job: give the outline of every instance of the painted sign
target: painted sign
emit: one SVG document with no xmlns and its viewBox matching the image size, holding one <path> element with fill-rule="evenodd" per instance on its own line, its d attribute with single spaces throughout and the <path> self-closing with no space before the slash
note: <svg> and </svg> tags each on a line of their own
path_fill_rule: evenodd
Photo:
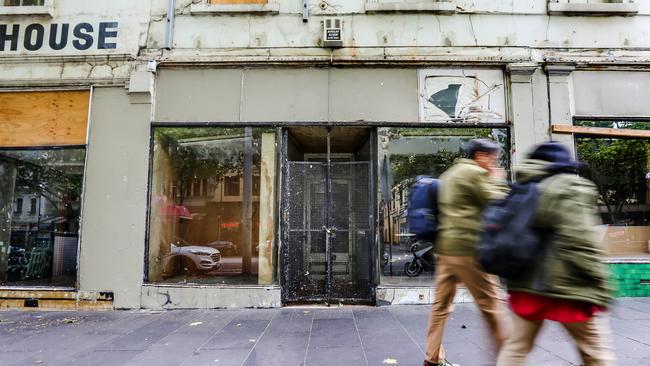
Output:
<svg viewBox="0 0 650 366">
<path fill-rule="evenodd" d="M 118 40 L 119 22 L 115 21 L 93 23 L 81 22 L 75 24 L 67 23 L 53 23 L 45 25 L 39 23 L 23 24 L 0 24 L 0 52 L 12 51 L 16 52 L 45 50 L 52 51 L 60 51 L 69 46 L 78 51 L 92 50 L 109 50 L 118 48 Z"/>
<path fill-rule="evenodd" d="M 424 122 L 446 122 L 497 123 L 506 122 L 505 92 L 503 71 L 499 70 L 467 69 L 424 69 L 419 71 L 419 92 L 420 120 Z"/>
</svg>

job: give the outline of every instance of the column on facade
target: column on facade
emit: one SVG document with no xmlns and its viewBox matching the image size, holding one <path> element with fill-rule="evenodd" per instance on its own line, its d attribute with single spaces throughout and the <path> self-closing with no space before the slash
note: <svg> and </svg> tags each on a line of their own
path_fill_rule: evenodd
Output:
<svg viewBox="0 0 650 366">
<path fill-rule="evenodd" d="M 510 77 L 511 107 L 513 127 L 513 132 L 512 141 L 514 148 L 513 164 L 519 163 L 524 157 L 526 152 L 535 144 L 544 140 L 548 139 L 548 130 L 549 132 L 547 113 L 544 109 L 547 108 L 546 95 L 539 95 L 539 93 L 535 93 L 536 88 L 534 75 L 541 69 L 537 63 L 517 63 L 508 65 L 507 70 Z"/>
<path fill-rule="evenodd" d="M 551 127 L 554 125 L 573 125 L 573 118 L 575 115 L 575 109 L 574 90 L 572 73 L 575 71 L 575 65 L 567 64 L 546 64 L 545 69 L 548 76 L 549 98 L 550 121 Z M 571 146 L 574 144 L 573 135 L 552 133 L 551 139 L 561 142 Z M 569 150 L 575 153 L 573 148 Z"/>
</svg>

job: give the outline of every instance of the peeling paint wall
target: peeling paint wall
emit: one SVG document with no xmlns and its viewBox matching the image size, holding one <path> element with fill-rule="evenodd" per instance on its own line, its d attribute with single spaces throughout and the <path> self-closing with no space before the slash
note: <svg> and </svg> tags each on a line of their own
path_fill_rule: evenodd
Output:
<svg viewBox="0 0 650 366">
<path fill-rule="evenodd" d="M 161 55 L 168 60 L 192 57 L 184 50 L 222 50 L 245 49 L 248 56 L 280 55 L 303 56 L 317 55 L 350 56 L 385 59 L 389 48 L 403 55 L 426 55 L 431 52 L 427 47 L 509 47 L 536 48 L 554 54 L 549 48 L 617 48 L 650 47 L 650 21 L 650 5 L 640 1 L 640 14 L 632 17 L 614 16 L 606 17 L 547 15 L 547 0 L 456 1 L 457 14 L 441 15 L 426 13 L 364 13 L 364 1 L 323 1 L 311 0 L 309 22 L 303 22 L 299 1 L 280 0 L 280 13 L 263 15 L 214 13 L 208 14 L 191 13 L 192 1 L 178 1 L 174 38 L 174 50 Z M 343 19 L 344 49 L 332 51 L 324 49 L 319 52 L 322 32 L 322 20 L 325 15 L 336 15 Z M 164 42 L 166 1 L 155 1 L 152 9 L 153 19 L 147 44 L 148 49 L 155 50 Z M 356 54 L 349 48 L 365 48 Z M 476 54 L 475 61 L 481 61 L 481 53 Z M 197 59 L 202 55 L 193 53 Z"/>
<path fill-rule="evenodd" d="M 116 308 L 140 308 L 141 287 L 144 275 L 145 251 L 144 247 L 146 223 L 150 126 L 149 122 L 150 104 L 131 104 L 124 87 L 94 88 L 92 96 L 92 108 L 83 200 L 79 269 L 80 291 L 110 291 L 114 293 L 114 304 Z"/>
</svg>

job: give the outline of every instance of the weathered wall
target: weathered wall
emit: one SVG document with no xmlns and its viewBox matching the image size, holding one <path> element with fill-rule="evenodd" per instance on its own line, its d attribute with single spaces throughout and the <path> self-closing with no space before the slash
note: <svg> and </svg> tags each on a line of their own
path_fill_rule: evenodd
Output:
<svg viewBox="0 0 650 366">
<path fill-rule="evenodd" d="M 131 104 L 123 87 L 111 88 L 95 88 L 92 95 L 91 116 L 84 189 L 79 267 L 80 291 L 114 291 L 116 308 L 139 308 L 141 288 L 144 274 L 145 239 L 150 128 L 150 104 Z"/>
<path fill-rule="evenodd" d="M 203 14 L 191 13 L 190 0 L 177 1 L 177 13 L 174 37 L 174 50 L 165 54 L 167 59 L 194 57 L 200 59 L 202 55 L 184 53 L 184 49 L 224 49 L 222 54 L 231 54 L 238 49 L 250 48 L 244 54 L 259 58 L 283 55 L 311 57 L 326 55 L 381 59 L 400 56 L 435 54 L 440 51 L 426 47 L 507 47 L 537 48 L 542 53 L 530 55 L 542 61 L 545 54 L 552 56 L 556 53 L 548 48 L 576 49 L 627 48 L 650 47 L 650 38 L 646 36 L 650 30 L 650 4 L 646 1 L 640 1 L 641 14 L 631 17 L 614 16 L 606 17 L 547 15 L 547 0 L 513 1 L 509 0 L 489 1 L 459 0 L 455 2 L 458 12 L 450 15 L 439 15 L 428 13 L 364 13 L 364 0 L 330 0 L 326 2 L 310 1 L 310 18 L 306 24 L 302 20 L 300 1 L 279 0 L 280 10 L 278 14 L 255 15 L 247 14 Z M 322 31 L 322 20 L 325 15 L 339 15 L 344 21 L 343 37 L 346 48 L 333 51 L 319 48 Z M 152 7 L 152 13 L 156 21 L 152 22 L 147 47 L 153 49 L 161 47 L 165 39 L 165 23 L 166 1 L 157 0 Z M 481 52 L 476 52 L 475 60 L 481 61 Z M 512 50 L 504 49 L 495 51 L 507 54 Z M 320 3 L 326 4 L 324 10 L 319 7 Z M 358 48 L 355 52 L 349 48 Z"/>
<path fill-rule="evenodd" d="M 575 104 L 575 115 L 580 116 L 638 117 L 650 116 L 650 103 L 645 102 L 650 100 L 650 73 L 641 71 L 575 71 L 573 75 L 573 89 Z"/>
<path fill-rule="evenodd" d="M 283 68 L 279 69 L 187 69 L 159 70 L 156 89 L 155 120 L 161 122 L 210 121 L 214 122 L 335 121 L 378 121 L 413 122 L 418 120 L 418 93 L 416 69 L 351 69 Z"/>
</svg>

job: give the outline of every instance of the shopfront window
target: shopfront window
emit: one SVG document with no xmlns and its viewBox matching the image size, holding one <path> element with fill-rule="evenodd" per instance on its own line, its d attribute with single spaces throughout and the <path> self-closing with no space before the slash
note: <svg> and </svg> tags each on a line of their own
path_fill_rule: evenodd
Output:
<svg viewBox="0 0 650 366">
<path fill-rule="evenodd" d="M 598 211 L 602 220 L 601 232 L 605 249 L 609 257 L 650 257 L 650 162 L 649 158 L 650 140 L 642 138 L 628 138 L 576 136 L 577 157 L 587 165 L 581 173 L 597 185 L 599 195 L 598 204 Z M 650 122 L 614 121 L 578 121 L 577 125 L 592 127 L 637 130 L 650 130 Z"/>
<path fill-rule="evenodd" d="M 0 149 L 0 212 L 4 220 L 0 221 L 0 284 L 5 285 L 38 286 L 74 286 L 76 281 L 78 236 L 81 206 L 81 193 L 84 168 L 85 148 L 37 149 Z"/>
<path fill-rule="evenodd" d="M 418 285 L 429 286 L 433 284 L 434 262 L 432 247 L 430 243 L 417 242 L 410 233 L 406 214 L 410 186 L 417 175 L 428 175 L 437 177 L 450 167 L 457 158 L 463 156 L 463 146 L 473 138 L 491 138 L 500 143 L 504 151 L 501 164 L 505 168 L 509 168 L 509 139 L 507 129 L 469 128 L 380 128 L 378 132 L 379 136 L 380 193 L 381 201 L 380 207 L 381 243 L 381 284 L 386 285 Z M 420 266 L 411 265 L 416 255 Z"/>
<path fill-rule="evenodd" d="M 275 270 L 273 253 L 275 232 L 276 162 L 277 157 L 276 130 L 271 128 L 174 128 L 154 128 L 154 151 L 152 172 L 148 254 L 148 281 L 156 283 L 242 284 L 273 284 Z"/>
</svg>

